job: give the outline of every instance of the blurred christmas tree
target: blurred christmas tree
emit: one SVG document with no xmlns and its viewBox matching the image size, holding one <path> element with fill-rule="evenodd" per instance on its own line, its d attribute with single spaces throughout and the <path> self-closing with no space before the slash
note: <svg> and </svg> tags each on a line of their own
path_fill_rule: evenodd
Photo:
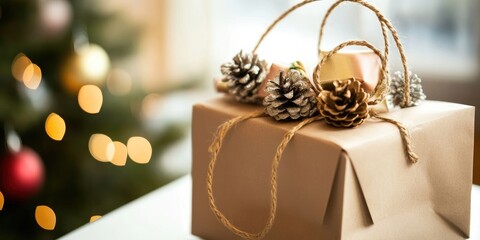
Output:
<svg viewBox="0 0 480 240">
<path fill-rule="evenodd" d="M 149 161 L 151 157 L 159 154 L 171 143 L 182 137 L 184 126 L 173 124 L 162 132 L 152 132 L 143 128 L 141 122 L 141 103 L 147 93 L 136 85 L 135 75 L 121 67 L 121 63 L 129 59 L 136 46 L 136 27 L 117 14 L 104 15 L 94 11 L 87 1 L 49 0 L 1 0 L 0 8 L 0 120 L 4 130 L 0 136 L 3 146 L 0 150 L 0 194 L 0 239 L 49 239 L 56 238 L 88 222 L 91 216 L 104 214 L 160 186 L 170 180 L 158 173 Z M 55 211 L 56 223 L 51 231 L 41 228 L 35 217 L 37 205 L 47 205 Z M 121 31 L 111 31 L 111 25 L 121 26 Z M 19 149 L 16 135 L 21 139 L 23 147 Z"/>
</svg>

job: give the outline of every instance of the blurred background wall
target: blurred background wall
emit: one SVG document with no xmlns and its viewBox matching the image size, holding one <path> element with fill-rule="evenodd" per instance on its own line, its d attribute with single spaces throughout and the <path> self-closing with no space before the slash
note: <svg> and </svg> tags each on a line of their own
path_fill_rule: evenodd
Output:
<svg viewBox="0 0 480 240">
<path fill-rule="evenodd" d="M 242 49 L 250 52 L 265 29 L 279 14 L 298 1 L 292 0 L 253 1 L 213 0 L 2 0 L 0 6 L 0 138 L 3 146 L 0 150 L 0 239 L 49 239 L 58 237 L 90 221 L 92 216 L 100 216 L 190 171 L 190 112 L 192 103 L 214 96 L 212 77 L 220 75 L 219 66 Z M 474 0 L 372 0 L 396 26 L 405 45 L 411 69 L 422 77 L 428 99 L 447 101 L 480 106 L 479 54 L 480 19 L 475 15 L 480 9 L 479 2 Z M 316 53 L 318 30 L 322 17 L 332 0 L 325 0 L 300 9 L 284 20 L 262 43 L 258 53 L 270 62 L 303 61 L 310 70 L 318 61 Z M 381 48 L 382 41 L 379 25 L 373 14 L 353 4 L 344 4 L 332 16 L 328 23 L 322 49 L 328 49 L 343 41 L 353 38 L 366 39 Z M 476 152 L 474 182 L 480 185 L 480 134 L 476 129 Z M 392 46 L 391 69 L 396 70 L 400 68 L 398 56 Z M 41 204 L 51 208 L 38 219 L 34 213 Z M 478 130 L 480 118 L 477 110 L 476 125 Z M 57 222 L 52 226 L 52 217 Z"/>
</svg>

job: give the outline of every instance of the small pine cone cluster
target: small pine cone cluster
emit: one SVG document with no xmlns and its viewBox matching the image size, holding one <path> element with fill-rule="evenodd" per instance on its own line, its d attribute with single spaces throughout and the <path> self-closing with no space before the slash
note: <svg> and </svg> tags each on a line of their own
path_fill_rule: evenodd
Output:
<svg viewBox="0 0 480 240">
<path fill-rule="evenodd" d="M 369 115 L 368 110 L 368 104 L 369 94 L 363 90 L 360 82 L 352 78 L 353 79 L 337 80 L 333 82 L 334 88 L 332 91 L 324 90 L 321 91 L 318 97 L 318 107 L 321 116 L 323 116 L 326 122 L 331 125 L 338 127 L 355 127 L 363 123 Z"/>
<path fill-rule="evenodd" d="M 257 94 L 266 74 L 267 63 L 264 61 L 258 58 L 257 54 L 251 53 L 244 53 L 241 50 L 231 61 L 221 65 L 221 73 L 223 74 L 222 81 L 226 83 L 229 94 L 232 94 L 238 101 L 245 102 L 259 102 L 261 99 Z"/>
<path fill-rule="evenodd" d="M 293 120 L 301 118 L 311 117 L 319 113 L 316 106 L 317 102 L 315 96 L 315 92 L 308 78 L 306 77 L 299 71 L 294 69 L 291 69 L 286 72 L 282 72 L 273 80 L 268 82 L 266 86 L 266 91 L 270 94 L 263 100 L 263 105 L 266 107 L 265 112 L 277 120 Z"/>
<path fill-rule="evenodd" d="M 408 107 L 417 106 L 421 104 L 426 98 L 426 96 L 423 91 L 420 78 L 417 74 L 413 74 L 409 71 L 410 87 L 410 103 L 403 103 L 404 97 L 404 88 L 405 84 L 404 77 L 404 73 L 401 71 L 396 71 L 393 76 L 390 85 L 390 93 L 392 96 L 392 100 L 394 105 L 398 105 L 403 108 Z"/>
</svg>

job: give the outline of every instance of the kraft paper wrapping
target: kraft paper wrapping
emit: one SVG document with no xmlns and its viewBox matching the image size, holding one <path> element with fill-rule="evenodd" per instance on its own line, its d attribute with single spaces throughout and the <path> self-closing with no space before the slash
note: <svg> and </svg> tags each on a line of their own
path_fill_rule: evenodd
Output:
<svg viewBox="0 0 480 240">
<path fill-rule="evenodd" d="M 408 163 L 397 127 L 391 124 L 371 119 L 361 126 L 353 129 L 342 129 L 331 127 L 322 122 L 315 122 L 299 130 L 286 149 L 280 163 L 278 179 L 278 204 L 276 221 L 266 239 L 463 239 L 468 237 L 469 231 L 470 194 L 472 178 L 474 107 L 443 102 L 427 101 L 420 106 L 404 109 L 382 115 L 404 123 L 411 133 L 414 150 L 421 158 L 417 164 Z M 279 122 L 267 117 L 248 120 L 239 124 L 226 136 L 216 167 L 214 179 L 214 192 L 218 206 L 232 222 L 242 229 L 255 232 L 263 227 L 268 216 L 270 193 L 269 185 L 272 160 L 277 146 L 286 132 L 298 122 Z M 205 239 L 240 239 L 219 222 L 209 207 L 206 190 L 206 175 L 209 158 L 208 148 L 217 127 L 231 118 L 262 109 L 255 106 L 238 103 L 228 98 L 219 98 L 193 106 L 193 164 L 192 168 L 193 188 L 192 233 Z"/>
</svg>

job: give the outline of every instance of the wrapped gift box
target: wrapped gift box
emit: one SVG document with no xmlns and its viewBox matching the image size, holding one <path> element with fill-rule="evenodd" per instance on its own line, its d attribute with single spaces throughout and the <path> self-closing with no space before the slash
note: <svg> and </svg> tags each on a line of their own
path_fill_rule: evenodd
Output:
<svg viewBox="0 0 480 240">
<path fill-rule="evenodd" d="M 474 116 L 474 107 L 444 102 L 427 101 L 420 106 L 405 109 L 381 115 L 402 122 L 410 131 L 414 150 L 420 157 L 419 163 L 413 164 L 407 159 L 397 126 L 378 120 L 370 119 L 364 124 L 354 129 L 342 129 L 331 127 L 320 121 L 310 124 L 298 131 L 287 147 L 280 162 L 278 181 L 278 202 L 276 220 L 266 239 L 468 239 L 473 150 Z M 263 228 L 269 212 L 271 163 L 277 147 L 284 134 L 299 122 L 278 122 L 268 117 L 249 119 L 237 125 L 226 137 L 216 165 L 213 188 L 217 205 L 234 224 L 245 231 L 258 232 Z M 206 189 L 206 175 L 210 156 L 208 150 L 217 127 L 229 119 L 255 111 L 262 110 L 261 106 L 242 104 L 224 96 L 193 106 L 193 164 L 192 168 L 193 188 L 192 233 L 204 239 L 240 239 L 223 226 L 210 209 Z"/>
</svg>

